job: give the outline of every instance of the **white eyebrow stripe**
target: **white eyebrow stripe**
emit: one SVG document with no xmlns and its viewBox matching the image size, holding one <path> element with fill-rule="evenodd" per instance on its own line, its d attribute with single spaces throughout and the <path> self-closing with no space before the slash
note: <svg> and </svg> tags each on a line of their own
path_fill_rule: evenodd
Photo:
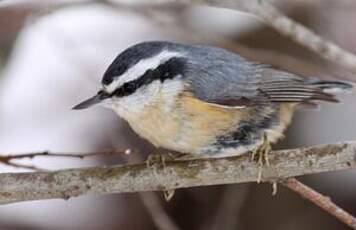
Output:
<svg viewBox="0 0 356 230">
<path fill-rule="evenodd" d="M 137 79 L 143 75 L 147 70 L 156 68 L 161 64 L 167 61 L 171 58 L 176 57 L 180 57 L 185 56 L 181 53 L 176 52 L 172 52 L 165 50 L 160 53 L 159 54 L 149 58 L 141 60 L 133 66 L 131 67 L 124 73 L 120 76 L 116 78 L 113 82 L 106 86 L 104 86 L 105 90 L 109 93 L 111 93 L 120 86 L 122 86 L 124 83 L 132 81 Z"/>
</svg>

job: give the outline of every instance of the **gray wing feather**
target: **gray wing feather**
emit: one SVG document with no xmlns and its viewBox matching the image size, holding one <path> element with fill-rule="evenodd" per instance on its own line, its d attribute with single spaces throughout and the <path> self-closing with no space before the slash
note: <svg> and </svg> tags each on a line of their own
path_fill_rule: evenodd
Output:
<svg viewBox="0 0 356 230">
<path fill-rule="evenodd" d="M 192 52 L 188 69 L 185 77 L 196 97 L 207 102 L 228 106 L 245 106 L 277 102 L 307 102 L 311 100 L 316 100 L 337 101 L 333 95 L 324 92 L 318 87 L 314 86 L 303 78 L 290 73 L 274 69 L 269 66 L 248 61 L 238 55 L 216 47 L 199 46 Z"/>
</svg>

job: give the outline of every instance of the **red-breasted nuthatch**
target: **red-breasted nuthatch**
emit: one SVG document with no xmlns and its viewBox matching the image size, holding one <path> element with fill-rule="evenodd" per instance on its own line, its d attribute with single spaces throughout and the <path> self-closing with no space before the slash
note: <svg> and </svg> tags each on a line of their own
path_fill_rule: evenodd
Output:
<svg viewBox="0 0 356 230">
<path fill-rule="evenodd" d="M 303 78 L 295 74 L 275 69 L 268 65 L 260 64 L 249 61 L 236 54 L 217 47 L 194 45 L 186 45 L 168 42 L 157 41 L 140 43 L 129 48 L 120 54 L 116 58 L 106 71 L 102 80 L 102 88 L 98 94 L 74 107 L 74 109 L 83 109 L 96 104 L 101 104 L 112 109 L 120 116 L 125 119 L 138 134 L 157 146 L 183 153 L 207 155 L 211 157 L 216 157 L 238 155 L 252 151 L 262 145 L 265 139 L 269 142 L 274 143 L 283 136 L 283 132 L 291 121 L 294 111 L 302 105 L 313 105 L 318 101 L 338 102 L 334 95 L 326 91 L 337 89 L 348 89 L 353 87 L 349 84 L 337 81 L 325 81 L 314 78 Z"/>
</svg>

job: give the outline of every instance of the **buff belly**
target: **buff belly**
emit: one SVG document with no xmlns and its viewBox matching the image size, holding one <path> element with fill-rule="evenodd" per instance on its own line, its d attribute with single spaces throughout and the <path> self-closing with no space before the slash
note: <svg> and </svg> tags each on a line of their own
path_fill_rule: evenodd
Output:
<svg viewBox="0 0 356 230">
<path fill-rule="evenodd" d="M 134 117 L 128 120 L 132 128 L 141 136 L 149 141 L 156 146 L 179 152 L 193 154 L 207 154 L 213 157 L 217 157 L 239 155 L 250 151 L 259 146 L 262 142 L 265 133 L 269 142 L 275 142 L 283 136 L 283 132 L 291 120 L 295 108 L 295 104 L 281 104 L 270 106 L 242 108 L 229 108 L 216 106 L 199 100 L 187 95 L 182 95 L 178 103 L 172 103 L 170 107 L 164 106 L 158 106 L 165 102 L 158 100 L 153 104 L 144 109 L 140 116 Z"/>
</svg>

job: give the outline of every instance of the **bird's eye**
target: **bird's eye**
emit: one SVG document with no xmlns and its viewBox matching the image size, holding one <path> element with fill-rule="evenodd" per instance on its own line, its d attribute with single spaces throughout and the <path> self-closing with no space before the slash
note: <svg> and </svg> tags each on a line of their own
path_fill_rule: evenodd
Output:
<svg viewBox="0 0 356 230">
<path fill-rule="evenodd" d="M 136 84 L 133 82 L 127 82 L 129 83 L 125 83 L 123 86 L 123 90 L 125 94 L 133 94 L 131 93 L 135 92 L 136 88 Z"/>
<path fill-rule="evenodd" d="M 163 79 L 169 78 L 171 74 L 170 73 L 169 71 L 165 72 L 163 75 Z M 162 79 L 161 78 L 161 80 L 162 80 Z"/>
<path fill-rule="evenodd" d="M 114 94 L 118 97 L 122 97 L 127 96 L 134 93 L 137 90 L 138 86 L 136 82 L 126 82 L 128 83 L 124 83 L 121 87 L 116 89 L 112 94 Z"/>
<path fill-rule="evenodd" d="M 117 89 L 112 93 L 118 97 L 120 97 L 124 96 L 123 89 L 122 87 L 121 87 Z"/>
</svg>

